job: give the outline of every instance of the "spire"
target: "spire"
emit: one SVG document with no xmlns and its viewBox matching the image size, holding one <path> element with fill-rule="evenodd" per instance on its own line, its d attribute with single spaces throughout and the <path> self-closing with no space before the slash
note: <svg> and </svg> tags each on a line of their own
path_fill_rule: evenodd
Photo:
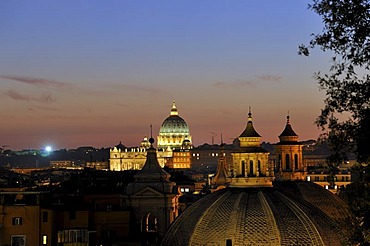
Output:
<svg viewBox="0 0 370 246">
<path fill-rule="evenodd" d="M 153 147 L 153 144 L 155 140 L 154 139 L 152 135 L 152 124 L 150 124 L 150 140 L 149 138 L 150 147 Z"/>
<path fill-rule="evenodd" d="M 261 137 L 256 131 L 253 126 L 252 118 L 251 107 L 249 107 L 248 120 L 247 125 L 245 129 L 241 135 L 238 137 Z"/>
<path fill-rule="evenodd" d="M 178 115 L 177 107 L 176 106 L 175 101 L 173 101 L 173 102 L 170 114 L 171 116 L 174 115 Z"/>
<path fill-rule="evenodd" d="M 288 110 L 287 121 L 286 125 L 283 131 L 280 135 L 279 138 L 280 138 L 280 142 L 285 142 L 298 141 L 298 136 L 294 131 L 291 126 L 290 121 L 289 111 Z"/>
<path fill-rule="evenodd" d="M 161 182 L 165 181 L 169 182 L 169 179 L 170 175 L 166 171 L 162 169 L 159 163 L 157 158 L 157 154 L 156 149 L 153 147 L 154 139 L 152 136 L 151 137 L 149 140 L 150 144 L 150 148 L 147 149 L 147 158 L 145 163 L 142 169 L 134 176 L 135 178 L 135 182 L 144 182 L 144 183 L 156 181 L 157 182 Z M 152 135 L 152 124 L 151 126 L 151 135 Z"/>
<path fill-rule="evenodd" d="M 222 139 L 222 133 L 221 135 L 221 151 L 218 159 L 218 163 L 217 170 L 212 182 L 216 187 L 220 186 L 224 186 L 227 185 L 227 167 L 226 159 L 224 151 L 224 145 Z"/>
<path fill-rule="evenodd" d="M 249 106 L 248 120 L 248 122 L 252 122 L 252 118 L 251 107 Z"/>
</svg>

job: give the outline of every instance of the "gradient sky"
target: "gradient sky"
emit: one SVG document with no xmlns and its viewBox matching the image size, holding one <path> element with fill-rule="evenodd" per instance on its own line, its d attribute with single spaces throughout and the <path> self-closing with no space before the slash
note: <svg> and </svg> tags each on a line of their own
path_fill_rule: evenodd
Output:
<svg viewBox="0 0 370 246">
<path fill-rule="evenodd" d="M 120 141 L 127 146 L 137 146 L 144 136 L 149 136 L 151 123 L 155 137 L 164 119 L 169 116 L 172 101 L 176 101 L 180 116 L 189 124 L 194 146 L 211 142 L 212 132 L 216 133 L 215 141 L 219 142 L 220 133 L 228 144 L 243 131 L 247 122 L 248 106 L 252 108 L 254 126 L 262 137 L 262 141 L 276 142 L 285 125 L 288 110 L 293 128 L 302 140 L 316 139 L 320 132 L 313 123 L 323 105 L 324 93 L 319 91 L 317 83 L 313 78 L 314 72 L 327 70 L 329 66 L 329 55 L 316 51 L 308 58 L 297 55 L 298 45 L 309 42 L 311 33 L 321 32 L 321 18 L 307 8 L 308 1 L 286 0 L 159 0 L 155 1 L 129 0 L 104 1 L 98 0 L 66 0 L 62 1 L 38 0 L 1 0 L 0 8 L 0 147 L 5 145 L 12 149 L 32 148 L 39 149 L 51 144 L 56 149 L 82 146 L 107 147 L 116 145 Z"/>
</svg>

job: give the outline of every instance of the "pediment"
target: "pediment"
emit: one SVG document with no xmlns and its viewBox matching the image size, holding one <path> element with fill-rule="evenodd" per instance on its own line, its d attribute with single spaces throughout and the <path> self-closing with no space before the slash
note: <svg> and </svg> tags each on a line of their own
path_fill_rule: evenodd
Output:
<svg viewBox="0 0 370 246">
<path fill-rule="evenodd" d="M 141 190 L 137 192 L 132 195 L 133 197 L 137 196 L 144 197 L 159 197 L 164 195 L 160 192 L 150 187 L 146 187 Z"/>
</svg>

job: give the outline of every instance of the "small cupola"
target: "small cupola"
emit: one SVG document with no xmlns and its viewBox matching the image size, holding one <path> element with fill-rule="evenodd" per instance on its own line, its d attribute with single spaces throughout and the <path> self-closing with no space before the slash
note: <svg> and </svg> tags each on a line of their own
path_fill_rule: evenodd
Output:
<svg viewBox="0 0 370 246">
<path fill-rule="evenodd" d="M 297 142 L 298 140 L 298 136 L 294 131 L 290 123 L 290 117 L 288 114 L 287 118 L 287 122 L 285 128 L 281 134 L 279 136 L 280 142 Z"/>
</svg>

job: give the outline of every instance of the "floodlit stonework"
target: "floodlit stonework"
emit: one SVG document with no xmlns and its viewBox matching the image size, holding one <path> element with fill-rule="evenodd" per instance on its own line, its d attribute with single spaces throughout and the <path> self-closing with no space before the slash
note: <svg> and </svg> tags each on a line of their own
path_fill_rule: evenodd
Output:
<svg viewBox="0 0 370 246">
<path fill-rule="evenodd" d="M 171 168 L 175 168 L 187 169 L 191 167 L 191 160 L 189 151 L 192 147 L 192 140 L 188 126 L 184 119 L 179 116 L 175 101 L 173 103 L 170 114 L 170 116 L 165 119 L 160 128 L 158 136 L 157 153 L 158 161 L 161 167 L 168 166 Z M 126 148 L 121 143 L 118 145 L 110 149 L 110 170 L 113 171 L 136 170 L 141 170 L 145 164 L 147 152 L 147 148 L 149 148 L 150 144 L 146 136 L 139 147 Z"/>
</svg>

